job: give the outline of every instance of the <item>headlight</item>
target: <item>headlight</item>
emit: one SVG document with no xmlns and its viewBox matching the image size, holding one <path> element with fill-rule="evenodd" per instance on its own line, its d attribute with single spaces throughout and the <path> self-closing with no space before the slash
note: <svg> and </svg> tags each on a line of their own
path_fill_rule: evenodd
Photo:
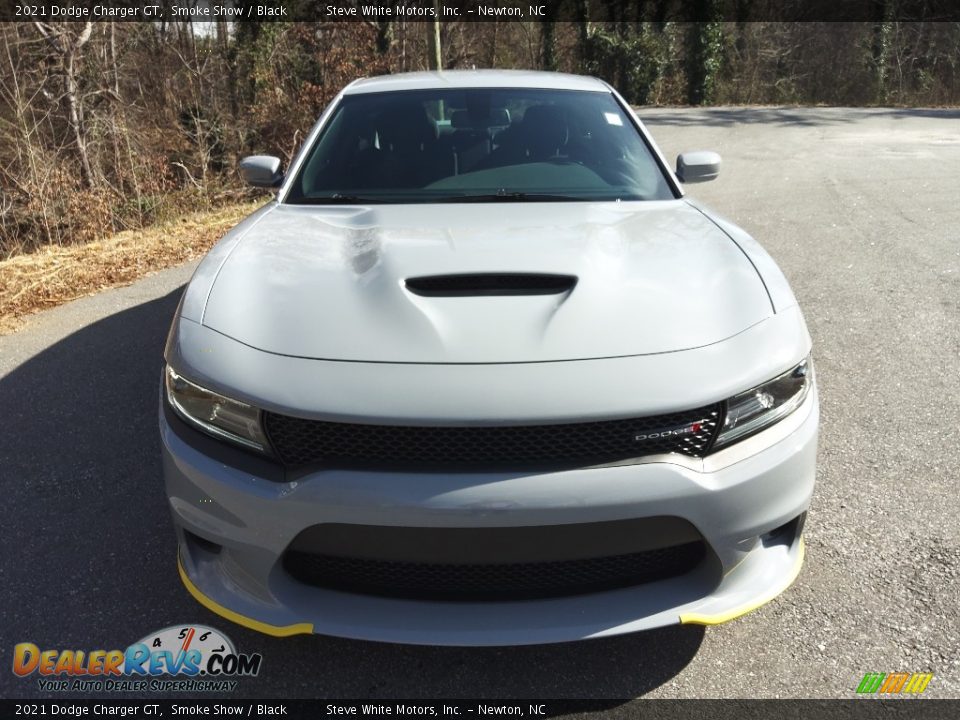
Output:
<svg viewBox="0 0 960 720">
<path fill-rule="evenodd" d="M 728 399 L 725 419 L 714 445 L 714 450 L 774 424 L 799 407 L 807 396 L 812 382 L 812 364 L 809 357 L 794 368 L 772 380 L 748 391 Z"/>
<path fill-rule="evenodd" d="M 226 397 L 201 387 L 177 374 L 173 368 L 167 365 L 165 373 L 165 382 L 167 398 L 173 408 L 184 420 L 207 433 L 262 452 L 268 452 L 269 445 L 260 422 L 260 409 Z"/>
</svg>

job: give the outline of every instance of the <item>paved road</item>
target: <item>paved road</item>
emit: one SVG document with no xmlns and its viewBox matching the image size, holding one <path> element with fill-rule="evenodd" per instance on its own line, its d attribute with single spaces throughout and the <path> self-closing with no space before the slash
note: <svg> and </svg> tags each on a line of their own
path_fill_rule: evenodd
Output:
<svg viewBox="0 0 960 720">
<path fill-rule="evenodd" d="M 775 602 L 732 624 L 710 629 L 678 628 L 600 641 L 544 647 L 466 649 L 393 646 L 326 638 L 270 639 L 231 625 L 192 602 L 176 577 L 172 532 L 160 484 L 155 416 L 157 382 L 165 331 L 190 267 L 180 268 L 42 314 L 17 334 L 0 339 L 0 487 L 6 511 L 0 527 L 0 696 L 36 696 L 36 686 L 9 673 L 12 644 L 28 640 L 49 648 L 122 648 L 153 630 L 181 622 L 204 622 L 227 630 L 242 650 L 265 655 L 262 675 L 241 684 L 240 696 L 521 697 L 849 697 L 864 671 L 934 671 L 928 695 L 960 698 L 960 539 L 960 229 L 960 112 L 943 111 L 719 109 L 710 111 L 650 110 L 642 114 L 670 158 L 683 149 L 715 148 L 726 159 L 720 181 L 690 190 L 763 241 L 790 278 L 814 336 L 823 418 L 819 482 L 808 526 L 808 561 L 794 588 Z"/>
</svg>

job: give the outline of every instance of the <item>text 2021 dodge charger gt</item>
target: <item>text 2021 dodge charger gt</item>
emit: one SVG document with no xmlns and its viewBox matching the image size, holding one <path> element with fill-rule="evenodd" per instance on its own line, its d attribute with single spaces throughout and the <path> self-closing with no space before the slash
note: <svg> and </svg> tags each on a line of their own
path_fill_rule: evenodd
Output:
<svg viewBox="0 0 960 720">
<path fill-rule="evenodd" d="M 713 624 L 733 618 L 773 598 L 790 584 L 803 562 L 802 528 L 814 485 L 818 406 L 806 324 L 783 274 L 753 238 L 684 196 L 679 183 L 713 178 L 720 158 L 709 151 L 680 155 L 674 175 L 631 109 L 607 84 L 595 79 L 546 73 L 470 71 L 383 77 L 353 82 L 330 104 L 284 175 L 276 158 L 256 155 L 240 164 L 252 184 L 277 188 L 277 198 L 239 224 L 205 257 L 182 297 L 166 347 L 160 418 L 164 475 L 178 541 L 181 580 L 199 602 L 233 621 L 275 635 L 314 633 L 396 642 L 462 645 L 542 643 L 612 635 L 677 623 Z"/>
</svg>

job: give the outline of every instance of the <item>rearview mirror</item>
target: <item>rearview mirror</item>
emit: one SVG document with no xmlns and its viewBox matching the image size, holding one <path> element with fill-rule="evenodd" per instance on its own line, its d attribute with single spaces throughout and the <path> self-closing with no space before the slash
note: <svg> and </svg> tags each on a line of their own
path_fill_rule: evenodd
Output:
<svg viewBox="0 0 960 720">
<path fill-rule="evenodd" d="M 239 164 L 239 171 L 242 178 L 245 182 L 255 187 L 270 188 L 276 188 L 282 183 L 284 176 L 280 169 L 282 160 L 274 156 L 256 155 L 245 157 Z"/>
<path fill-rule="evenodd" d="M 695 151 L 680 154 L 677 158 L 676 168 L 676 175 L 681 182 L 686 183 L 706 182 L 714 179 L 718 176 L 721 162 L 720 154 L 710 151 Z"/>
</svg>

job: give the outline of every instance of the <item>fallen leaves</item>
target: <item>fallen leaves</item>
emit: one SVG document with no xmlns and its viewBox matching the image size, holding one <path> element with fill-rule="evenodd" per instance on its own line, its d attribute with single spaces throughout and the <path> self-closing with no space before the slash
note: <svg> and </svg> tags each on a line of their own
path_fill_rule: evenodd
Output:
<svg viewBox="0 0 960 720">
<path fill-rule="evenodd" d="M 201 256 L 228 230 L 257 207 L 258 203 L 244 203 L 189 215 L 144 229 L 122 232 L 105 239 L 72 246 L 47 246 L 41 250 L 0 261 L 0 334 L 7 334 L 17 329 L 28 314 L 112 287 L 129 284 L 149 273 L 183 263 Z"/>
</svg>

